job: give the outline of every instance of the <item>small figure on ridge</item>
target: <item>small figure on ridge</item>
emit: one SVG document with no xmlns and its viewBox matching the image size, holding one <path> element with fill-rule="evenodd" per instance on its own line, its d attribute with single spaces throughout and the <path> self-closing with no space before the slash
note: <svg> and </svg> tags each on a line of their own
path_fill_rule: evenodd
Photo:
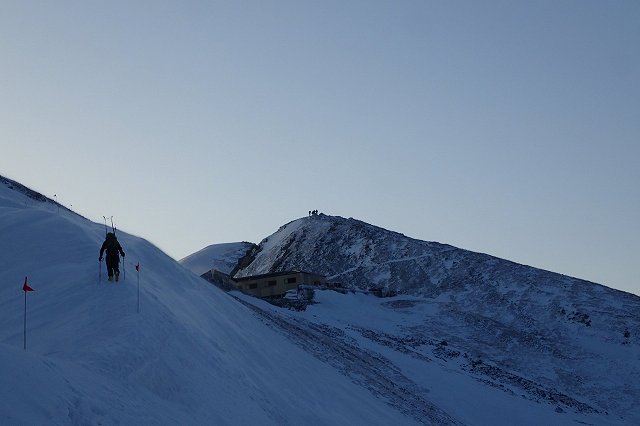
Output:
<svg viewBox="0 0 640 426">
<path fill-rule="evenodd" d="M 113 231 L 106 234 L 106 238 L 100 250 L 99 262 L 101 262 L 106 249 L 106 262 L 108 274 L 108 281 L 113 281 L 114 276 L 115 274 L 115 281 L 118 281 L 120 272 L 119 269 L 119 253 L 124 259 L 125 254 Z"/>
</svg>

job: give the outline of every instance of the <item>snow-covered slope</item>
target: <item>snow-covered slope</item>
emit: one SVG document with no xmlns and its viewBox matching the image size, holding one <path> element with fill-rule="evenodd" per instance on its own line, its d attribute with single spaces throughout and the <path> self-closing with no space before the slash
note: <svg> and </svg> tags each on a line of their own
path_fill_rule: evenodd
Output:
<svg viewBox="0 0 640 426">
<path fill-rule="evenodd" d="M 237 242 L 235 243 L 226 243 L 210 245 L 184 258 L 179 261 L 183 266 L 200 276 L 211 269 L 215 269 L 228 275 L 236 267 L 238 260 L 244 256 L 255 244 L 247 242 Z"/>
<path fill-rule="evenodd" d="M 225 424 L 412 424 L 420 421 L 399 410 L 323 361 L 256 319 L 253 311 L 175 262 L 145 240 L 117 231 L 126 254 L 125 280 L 113 285 L 99 280 L 98 250 L 104 236 L 104 227 L 82 218 L 46 200 L 31 198 L 4 179 L 0 185 L 0 425 L 43 425 L 178 424 L 182 425 Z M 24 276 L 35 291 L 28 293 L 27 351 L 23 351 Z M 137 277 L 133 265 L 140 263 L 140 313 L 137 313 Z"/>
<path fill-rule="evenodd" d="M 316 303 L 303 312 L 287 311 L 242 294 L 221 292 L 141 238 L 117 232 L 126 254 L 126 279 L 114 285 L 99 280 L 98 250 L 104 237 L 104 226 L 89 221 L 12 182 L 0 179 L 0 379 L 0 425 L 200 424 L 382 425 L 437 424 L 442 425 L 639 424 L 638 398 L 638 298 L 589 283 L 559 284 L 480 280 L 487 272 L 465 273 L 459 286 L 440 285 L 440 290 L 382 299 L 367 295 L 317 291 Z M 348 273 L 393 263 L 393 256 L 376 266 L 374 254 L 401 248 L 404 261 L 419 244 L 454 255 L 454 247 L 423 243 L 358 222 L 358 243 L 350 245 L 348 228 L 340 228 L 341 218 L 315 217 L 288 224 L 262 244 L 255 262 L 272 252 L 274 261 L 266 268 L 317 269 L 320 256 L 351 253 L 352 259 L 365 259 L 362 264 L 334 261 Z M 343 247 L 312 244 L 311 251 L 294 240 L 298 232 L 314 240 L 339 228 Z M 28 293 L 28 348 L 23 351 L 24 275 L 36 291 Z M 309 263 L 291 263 L 277 251 L 308 259 Z M 368 245 L 367 233 L 383 232 Z M 465 266 L 461 263 L 448 265 L 449 273 Z M 138 276 L 140 280 L 140 314 L 137 310 Z M 140 276 L 132 267 L 139 262 Z"/>
<path fill-rule="evenodd" d="M 410 303 L 407 308 L 416 305 L 423 313 L 388 336 L 379 336 L 373 339 L 388 342 L 430 342 L 445 341 L 458 352 L 468 354 L 466 365 L 488 380 L 502 378 L 500 384 L 511 381 L 541 392 L 553 400 L 571 399 L 574 407 L 584 404 L 584 410 L 612 413 L 640 425 L 640 357 L 640 297 L 600 285 L 437 243 L 420 241 L 355 220 L 320 215 L 303 218 L 289 223 L 264 240 L 253 252 L 254 260 L 235 276 L 244 276 L 284 270 L 298 269 L 326 274 L 330 280 L 355 290 L 382 286 L 419 299 L 419 303 Z M 377 330 L 368 330 L 369 337 L 378 335 Z"/>
</svg>

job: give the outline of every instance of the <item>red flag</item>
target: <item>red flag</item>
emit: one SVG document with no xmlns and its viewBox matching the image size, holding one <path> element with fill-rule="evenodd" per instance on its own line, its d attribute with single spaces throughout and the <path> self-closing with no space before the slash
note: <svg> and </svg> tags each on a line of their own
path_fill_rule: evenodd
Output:
<svg viewBox="0 0 640 426">
<path fill-rule="evenodd" d="M 23 287 L 23 291 L 27 292 L 30 291 L 35 291 L 28 285 L 27 278 L 25 275 L 25 279 Z"/>
<path fill-rule="evenodd" d="M 136 271 L 139 271 L 139 262 L 138 262 L 135 267 Z"/>
</svg>

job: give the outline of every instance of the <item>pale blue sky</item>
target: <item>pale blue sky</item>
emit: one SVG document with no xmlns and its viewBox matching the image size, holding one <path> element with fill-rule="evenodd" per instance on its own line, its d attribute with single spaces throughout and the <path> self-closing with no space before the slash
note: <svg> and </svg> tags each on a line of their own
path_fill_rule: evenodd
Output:
<svg viewBox="0 0 640 426">
<path fill-rule="evenodd" d="M 285 223 L 317 209 L 328 214 L 352 217 L 419 239 L 447 243 L 640 294 L 640 166 L 640 2 L 636 1 L 144 1 L 1 1 L 0 8 L 0 173 L 41 191 L 95 221 L 113 215 L 119 228 L 145 237 L 178 259 L 211 244 L 243 240 L 258 242 Z"/>
</svg>

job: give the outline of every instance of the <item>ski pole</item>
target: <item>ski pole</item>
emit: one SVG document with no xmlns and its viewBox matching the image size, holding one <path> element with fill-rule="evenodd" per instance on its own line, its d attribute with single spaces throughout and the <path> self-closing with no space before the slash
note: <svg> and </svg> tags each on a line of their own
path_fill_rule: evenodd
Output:
<svg viewBox="0 0 640 426">
<path fill-rule="evenodd" d="M 102 263 L 99 259 L 99 279 L 98 283 L 102 282 L 101 281 L 101 267 Z"/>
</svg>

